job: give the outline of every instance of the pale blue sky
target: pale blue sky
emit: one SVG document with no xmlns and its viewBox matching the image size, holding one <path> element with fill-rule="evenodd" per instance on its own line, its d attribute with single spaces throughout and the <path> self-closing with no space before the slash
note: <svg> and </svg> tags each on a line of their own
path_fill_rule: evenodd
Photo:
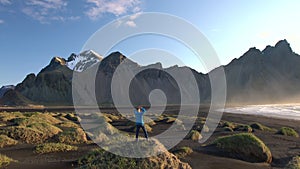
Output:
<svg viewBox="0 0 300 169">
<path fill-rule="evenodd" d="M 267 45 L 275 45 L 276 42 L 282 39 L 287 39 L 296 53 L 300 53 L 300 22 L 298 21 L 300 17 L 300 0 L 254 0 L 250 1 L 242 0 L 191 0 L 187 1 L 177 0 L 147 0 L 46 0 L 0 0 L 0 86 L 10 84 L 16 84 L 22 81 L 28 73 L 37 73 L 48 64 L 53 56 L 59 56 L 67 58 L 71 53 L 78 53 L 91 35 L 104 25 L 122 16 L 134 14 L 138 12 L 161 12 L 170 14 L 181 17 L 196 26 L 208 39 L 215 49 L 220 58 L 222 64 L 226 64 L 234 58 L 239 57 L 251 47 L 255 47 L 262 49 Z M 201 64 L 192 60 L 189 56 L 190 53 L 183 50 L 178 54 L 176 50 L 171 50 L 177 48 L 178 44 L 159 40 L 155 42 L 145 41 L 146 37 L 144 41 L 149 43 L 143 45 L 138 45 L 138 38 L 134 40 L 128 40 L 132 45 L 123 45 L 116 46 L 115 50 L 119 50 L 127 56 L 136 50 L 144 47 L 151 48 L 156 48 L 161 44 L 172 53 L 176 53 L 187 65 L 199 71 L 202 71 Z"/>
</svg>

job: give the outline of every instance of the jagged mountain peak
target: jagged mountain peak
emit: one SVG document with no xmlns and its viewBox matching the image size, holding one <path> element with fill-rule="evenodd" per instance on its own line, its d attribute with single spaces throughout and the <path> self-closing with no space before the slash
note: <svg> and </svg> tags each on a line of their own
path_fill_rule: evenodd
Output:
<svg viewBox="0 0 300 169">
<path fill-rule="evenodd" d="M 114 52 L 113 52 L 103 59 L 103 62 L 112 62 L 120 64 L 123 60 L 127 59 L 127 57 L 123 55 L 123 54 L 118 51 Z"/>
<path fill-rule="evenodd" d="M 292 47 L 291 49 L 290 45 L 286 39 L 282 40 L 281 40 L 275 45 L 275 49 L 280 50 L 279 52 L 292 52 Z"/>
<path fill-rule="evenodd" d="M 92 50 L 86 50 L 77 55 L 73 53 L 71 54 L 67 60 L 67 64 L 66 65 L 72 70 L 79 72 L 81 72 L 89 68 L 95 64 L 101 61 L 103 58 L 101 55 Z"/>
<path fill-rule="evenodd" d="M 54 56 L 50 63 L 51 64 L 55 64 L 66 65 L 66 60 L 63 58 L 56 56 L 55 58 Z"/>
<path fill-rule="evenodd" d="M 128 67 L 130 67 L 130 68 L 138 66 L 138 64 L 132 61 L 125 56 L 121 53 L 117 51 L 110 54 L 101 61 L 100 66 L 100 70 L 104 70 L 102 71 L 107 72 L 113 73 L 120 64 L 125 61 Z"/>
</svg>

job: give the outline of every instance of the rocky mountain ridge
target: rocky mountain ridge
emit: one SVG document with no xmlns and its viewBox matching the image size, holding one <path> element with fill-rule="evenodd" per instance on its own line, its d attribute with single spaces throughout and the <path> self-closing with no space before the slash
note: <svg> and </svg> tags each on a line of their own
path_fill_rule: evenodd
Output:
<svg viewBox="0 0 300 169">
<path fill-rule="evenodd" d="M 183 77 L 186 82 L 189 82 L 192 78 L 196 79 L 200 93 L 201 103 L 209 103 L 211 96 L 211 89 L 209 75 L 218 69 L 213 70 L 207 74 L 203 74 L 187 67 L 179 67 L 175 66 L 168 68 L 162 68 L 160 63 L 142 67 L 119 52 L 115 52 L 104 58 L 93 51 L 85 51 L 78 55 L 72 54 L 67 60 L 56 56 L 51 60 L 50 64 L 43 69 L 36 75 L 30 74 L 24 79 L 22 83 L 18 84 L 14 90 L 17 96 L 23 97 L 37 104 L 54 105 L 72 105 L 72 81 L 73 73 L 89 73 L 89 68 L 97 68 L 97 73 L 95 83 L 97 87 L 96 92 L 97 100 L 99 104 L 112 104 L 111 85 L 112 76 L 118 66 L 122 63 L 127 63 L 126 71 L 142 70 L 131 82 L 129 94 L 132 103 L 145 104 L 149 103 L 148 94 L 155 89 L 159 89 L 165 92 L 168 100 L 168 104 L 179 104 L 181 101 L 177 83 L 167 72 L 175 72 L 179 74 L 187 70 L 191 71 L 194 77 Z M 300 56 L 293 52 L 287 40 L 281 40 L 274 46 L 268 46 L 262 51 L 255 48 L 251 48 L 244 54 L 240 58 L 232 60 L 229 64 L 221 67 L 224 68 L 227 82 L 227 103 L 250 104 L 275 103 L 298 101 L 300 100 Z M 0 100 L 0 104 L 9 104 L 2 100 L 10 100 L 4 96 Z M 120 92 L 126 92 L 126 90 L 121 89 Z M 122 89 L 122 83 L 118 86 Z"/>
</svg>

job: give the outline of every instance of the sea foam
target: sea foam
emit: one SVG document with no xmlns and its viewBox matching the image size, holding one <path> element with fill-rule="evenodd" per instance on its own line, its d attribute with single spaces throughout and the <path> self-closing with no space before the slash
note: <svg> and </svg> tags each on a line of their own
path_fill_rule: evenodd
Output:
<svg viewBox="0 0 300 169">
<path fill-rule="evenodd" d="M 264 116 L 277 118 L 286 119 L 300 120 L 300 104 L 271 104 L 269 105 L 254 105 L 235 107 L 227 108 L 223 111 L 229 113 L 243 114 L 254 115 L 259 115 Z"/>
</svg>

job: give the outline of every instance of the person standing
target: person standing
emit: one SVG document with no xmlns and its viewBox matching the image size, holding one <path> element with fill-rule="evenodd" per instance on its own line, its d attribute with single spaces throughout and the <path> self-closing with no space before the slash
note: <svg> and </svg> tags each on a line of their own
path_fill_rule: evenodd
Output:
<svg viewBox="0 0 300 169">
<path fill-rule="evenodd" d="M 142 128 L 143 131 L 146 139 L 148 140 L 148 135 L 144 125 L 144 121 L 143 118 L 144 114 L 146 111 L 146 109 L 144 107 L 140 106 L 138 106 L 134 111 L 135 116 L 136 120 L 136 141 L 138 141 L 138 137 L 140 128 Z"/>
</svg>

